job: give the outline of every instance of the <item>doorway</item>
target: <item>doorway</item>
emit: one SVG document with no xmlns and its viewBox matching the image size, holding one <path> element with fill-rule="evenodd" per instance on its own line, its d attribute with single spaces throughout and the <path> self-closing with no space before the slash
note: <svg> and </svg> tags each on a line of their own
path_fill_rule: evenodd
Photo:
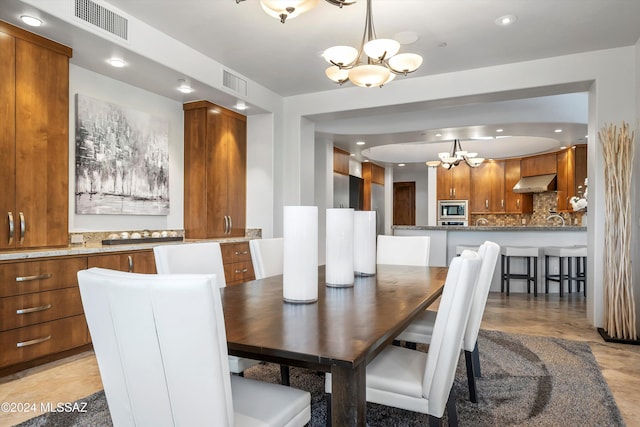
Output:
<svg viewBox="0 0 640 427">
<path fill-rule="evenodd" d="M 393 225 L 416 225 L 416 206 L 416 184 L 414 180 L 413 182 L 394 182 L 393 187 Z"/>
</svg>

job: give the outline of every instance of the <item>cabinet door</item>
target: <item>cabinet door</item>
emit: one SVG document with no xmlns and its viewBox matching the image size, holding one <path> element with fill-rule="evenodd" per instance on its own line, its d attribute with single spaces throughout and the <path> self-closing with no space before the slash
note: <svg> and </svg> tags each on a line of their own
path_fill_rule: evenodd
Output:
<svg viewBox="0 0 640 427">
<path fill-rule="evenodd" d="M 115 270 L 130 272 L 152 274 L 156 274 L 155 261 L 153 251 L 134 251 L 127 253 L 123 253 L 100 255 L 90 256 L 88 259 L 88 268 L 97 267 Z"/>
<path fill-rule="evenodd" d="M 24 223 L 17 236 L 17 247 L 35 247 L 68 246 L 68 150 L 69 146 L 68 125 L 69 116 L 68 103 L 68 60 L 66 56 L 26 41 L 16 39 L 16 157 L 15 172 L 17 227 Z"/>
<path fill-rule="evenodd" d="M 573 192 L 575 187 L 575 161 L 574 152 L 571 148 L 557 153 L 557 210 L 560 211 L 572 210 L 569 201 L 570 197 L 574 196 Z"/>
<path fill-rule="evenodd" d="M 226 119 L 227 136 L 227 154 L 228 168 L 227 191 L 227 214 L 229 218 L 229 231 L 228 236 L 241 237 L 245 236 L 246 208 L 246 139 L 246 118 L 243 116 L 228 116 Z"/>
<path fill-rule="evenodd" d="M 453 190 L 451 186 L 452 174 L 452 170 L 447 170 L 441 167 L 438 167 L 437 172 L 437 200 L 447 200 L 453 198 Z"/>
<path fill-rule="evenodd" d="M 540 155 L 524 158 L 521 160 L 521 176 L 525 177 L 532 176 L 550 174 L 556 173 L 557 167 L 556 153 L 549 153 L 551 154 Z"/>
<path fill-rule="evenodd" d="M 490 207 L 489 205 L 490 212 L 497 213 L 503 213 L 506 211 L 505 190 L 505 161 L 490 161 L 488 164 L 490 172 L 491 193 L 490 200 Z"/>
<path fill-rule="evenodd" d="M 470 199 L 471 192 L 470 187 L 470 167 L 466 163 L 462 162 L 459 165 L 451 169 L 452 177 L 453 199 L 460 200 L 466 200 Z"/>
<path fill-rule="evenodd" d="M 520 160 L 516 159 L 511 160 L 506 160 L 505 165 L 505 190 L 506 212 L 518 214 L 523 213 L 532 213 L 533 209 L 532 194 L 513 193 L 513 188 L 520 179 Z"/>
<path fill-rule="evenodd" d="M 472 169 L 470 173 L 471 179 L 471 188 L 472 196 L 470 199 L 470 209 L 472 214 L 489 212 L 490 208 L 491 190 L 491 165 L 487 162 L 485 162 L 478 167 Z"/>
<path fill-rule="evenodd" d="M 15 38 L 0 31 L 0 80 L 0 181 L 1 185 L 0 194 L 0 214 L 2 218 L 0 222 L 0 249 L 15 247 L 15 233 L 10 233 L 10 228 L 15 227 L 15 222 L 18 217 L 15 207 Z"/>
</svg>

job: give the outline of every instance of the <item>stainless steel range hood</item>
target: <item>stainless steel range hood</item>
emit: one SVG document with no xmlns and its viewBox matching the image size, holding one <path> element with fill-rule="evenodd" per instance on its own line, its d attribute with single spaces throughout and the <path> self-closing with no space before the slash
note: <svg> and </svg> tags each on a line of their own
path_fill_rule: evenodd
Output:
<svg viewBox="0 0 640 427">
<path fill-rule="evenodd" d="M 513 188 L 513 193 L 539 193 L 551 191 L 555 191 L 557 186 L 556 181 L 556 174 L 549 174 L 545 175 L 542 175 L 526 177 L 522 177 Z"/>
</svg>

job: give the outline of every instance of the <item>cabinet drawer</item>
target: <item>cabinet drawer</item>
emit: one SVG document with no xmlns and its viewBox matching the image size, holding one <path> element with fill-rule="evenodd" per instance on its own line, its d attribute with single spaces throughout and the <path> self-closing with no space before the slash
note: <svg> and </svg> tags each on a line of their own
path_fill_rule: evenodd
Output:
<svg viewBox="0 0 640 427">
<path fill-rule="evenodd" d="M 0 297 L 18 295 L 71 287 L 77 287 L 77 272 L 87 268 L 87 262 L 85 257 L 76 258 L 42 261 L 28 261 L 16 263 L 0 264 Z"/>
<path fill-rule="evenodd" d="M 233 285 L 246 282 L 255 279 L 254 271 L 251 260 L 248 260 L 224 265 L 225 274 L 225 278 L 227 285 Z"/>
<path fill-rule="evenodd" d="M 251 259 L 250 251 L 248 242 L 240 242 L 238 243 L 227 243 L 221 244 L 222 255 L 224 264 L 233 263 L 241 261 L 250 261 Z"/>
<path fill-rule="evenodd" d="M 80 315 L 12 330 L 0 333 L 0 347 L 2 351 L 0 355 L 0 367 L 5 367 L 74 348 L 88 343 L 88 331 L 84 315 Z"/>
<path fill-rule="evenodd" d="M 3 298 L 0 298 L 0 331 L 12 329 L 49 321 L 65 317 L 82 314 L 83 310 L 79 289 L 78 287 L 70 288 L 23 295 Z"/>
</svg>

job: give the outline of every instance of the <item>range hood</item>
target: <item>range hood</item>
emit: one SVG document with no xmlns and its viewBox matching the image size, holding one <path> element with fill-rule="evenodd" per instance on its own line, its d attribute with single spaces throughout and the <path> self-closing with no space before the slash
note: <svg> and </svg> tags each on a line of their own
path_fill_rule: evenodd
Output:
<svg viewBox="0 0 640 427">
<path fill-rule="evenodd" d="M 541 175 L 525 177 L 522 177 L 513 188 L 513 193 L 539 193 L 551 191 L 556 191 L 556 174 L 547 174 L 545 175 Z"/>
</svg>

